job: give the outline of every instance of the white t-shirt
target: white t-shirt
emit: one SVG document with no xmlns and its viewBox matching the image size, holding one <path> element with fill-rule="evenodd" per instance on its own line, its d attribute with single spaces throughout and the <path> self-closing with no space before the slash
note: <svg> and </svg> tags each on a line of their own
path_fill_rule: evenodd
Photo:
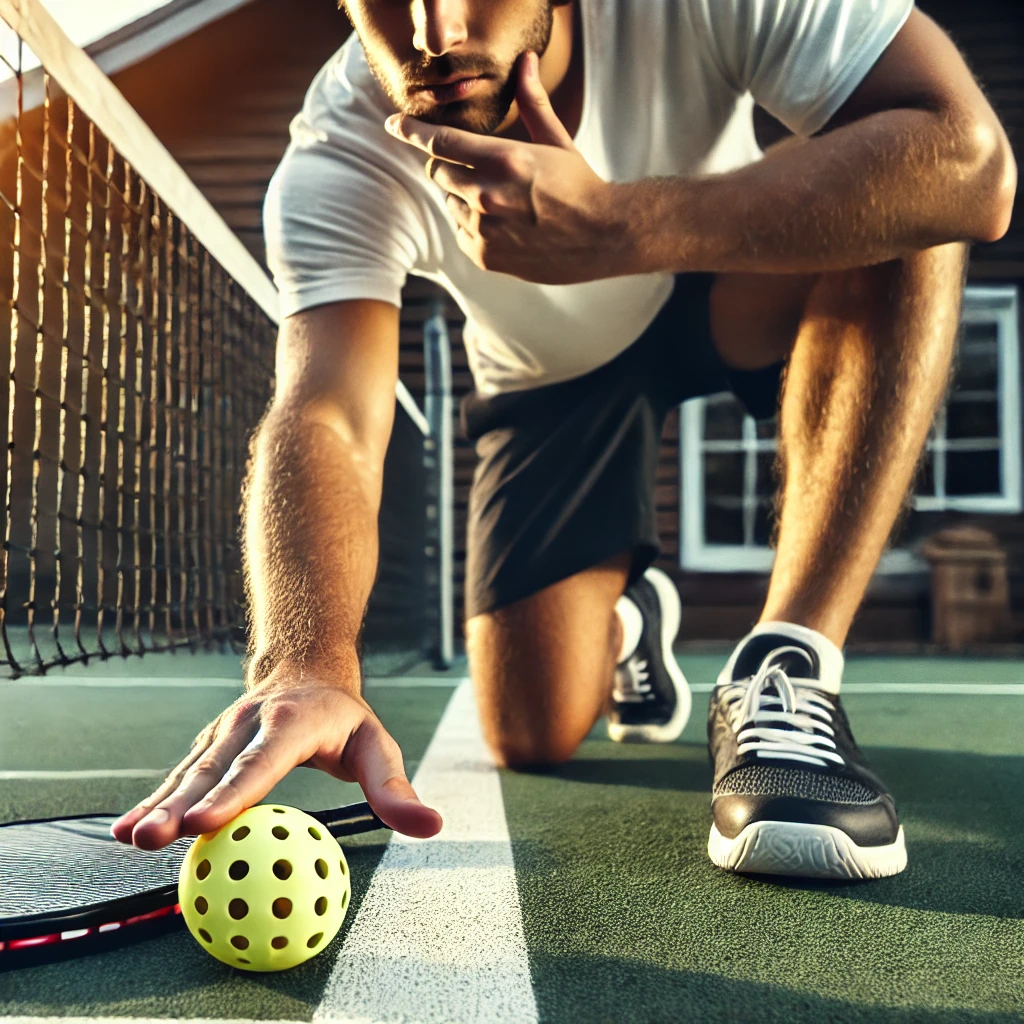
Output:
<svg viewBox="0 0 1024 1024">
<path fill-rule="evenodd" d="M 626 276 L 569 285 L 543 285 L 479 268 L 460 250 L 442 187 L 426 179 L 422 151 L 387 134 L 383 122 L 395 109 L 368 68 L 361 42 L 354 32 L 316 77 L 291 128 L 291 142 L 270 186 L 264 210 L 269 264 L 281 294 L 282 317 L 321 304 L 356 298 L 375 298 L 399 305 L 407 274 L 421 275 L 445 287 L 466 315 L 463 337 L 476 387 L 483 395 L 528 388 L 581 376 L 611 360 L 642 335 L 672 291 L 673 275 L 666 273 Z M 625 182 L 653 176 L 691 176 L 730 171 L 760 158 L 751 121 L 756 101 L 798 135 L 810 135 L 821 129 L 851 94 L 908 18 L 914 0 L 575 0 L 581 5 L 585 79 L 584 106 L 575 145 L 597 174 L 606 181 Z"/>
</svg>

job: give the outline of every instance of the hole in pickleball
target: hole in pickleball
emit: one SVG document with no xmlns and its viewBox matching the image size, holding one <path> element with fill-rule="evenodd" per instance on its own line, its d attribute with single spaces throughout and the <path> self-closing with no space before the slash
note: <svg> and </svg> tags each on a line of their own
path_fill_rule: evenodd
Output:
<svg viewBox="0 0 1024 1024">
<path fill-rule="evenodd" d="M 326 897 L 322 896 L 316 900 L 314 907 L 317 916 L 322 916 L 327 912 L 328 906 L 328 901 Z"/>
<path fill-rule="evenodd" d="M 321 879 L 326 879 L 328 875 L 328 864 L 322 859 L 317 859 L 315 863 L 315 868 L 316 872 Z"/>
<path fill-rule="evenodd" d="M 247 959 L 238 957 L 240 958 L 237 958 L 237 962 L 245 964 L 250 964 L 248 963 L 252 962 Z"/>
<path fill-rule="evenodd" d="M 231 943 L 236 949 L 244 950 L 248 948 L 249 944 L 249 940 L 245 936 L 237 935 L 231 938 Z"/>
<path fill-rule="evenodd" d="M 346 890 L 343 896 L 342 903 L 342 908 L 344 911 L 347 907 L 348 902 L 350 893 L 349 890 Z"/>
<path fill-rule="evenodd" d="M 242 840 L 250 833 L 250 829 L 246 826 L 242 826 L 234 831 L 231 836 L 232 840 L 238 841 Z"/>
<path fill-rule="evenodd" d="M 212 943 L 212 938 L 208 932 L 204 929 L 199 929 L 199 933 L 202 938 L 207 942 Z"/>
<path fill-rule="evenodd" d="M 277 813 L 284 814 L 285 810 L 281 808 L 276 807 L 272 809 L 274 813 Z"/>
<path fill-rule="evenodd" d="M 292 904 L 290 900 L 284 897 L 273 900 L 272 911 L 275 917 L 282 919 L 286 918 L 290 915 L 292 908 Z"/>
<path fill-rule="evenodd" d="M 309 834 L 316 840 L 321 840 L 321 835 L 314 827 L 309 827 L 308 830 Z"/>
<path fill-rule="evenodd" d="M 288 944 L 288 939 L 284 936 L 278 936 L 272 939 L 271 944 L 274 949 L 284 949 Z"/>
<path fill-rule="evenodd" d="M 285 880 L 290 877 L 292 870 L 291 864 L 286 860 L 279 860 L 274 863 L 272 868 L 274 875 L 281 880 Z"/>
<path fill-rule="evenodd" d="M 289 835 L 288 830 L 282 826 L 275 826 L 272 830 L 272 834 L 277 838 L 281 840 L 287 839 Z"/>
<path fill-rule="evenodd" d="M 345 861 L 341 859 L 340 864 L 340 868 L 343 875 L 347 874 L 347 866 Z"/>
<path fill-rule="evenodd" d="M 245 861 L 240 860 L 232 863 L 229 868 L 229 877 L 234 880 L 240 880 L 246 877 L 249 871 L 249 864 Z"/>
<path fill-rule="evenodd" d="M 198 880 L 203 880 L 209 876 L 211 869 L 210 861 L 204 859 L 196 868 L 196 876 Z"/>
<path fill-rule="evenodd" d="M 323 932 L 317 933 L 310 938 L 307 943 L 307 947 L 312 948 L 316 946 L 321 940 L 323 936 Z"/>
<path fill-rule="evenodd" d="M 229 906 L 229 913 L 232 918 L 236 920 L 240 920 L 246 916 L 249 910 L 247 903 L 243 900 L 239 898 L 235 898 L 230 901 Z"/>
<path fill-rule="evenodd" d="M 195 908 L 200 915 L 205 915 L 208 910 L 208 904 L 206 899 L 199 895 L 194 902 Z"/>
</svg>

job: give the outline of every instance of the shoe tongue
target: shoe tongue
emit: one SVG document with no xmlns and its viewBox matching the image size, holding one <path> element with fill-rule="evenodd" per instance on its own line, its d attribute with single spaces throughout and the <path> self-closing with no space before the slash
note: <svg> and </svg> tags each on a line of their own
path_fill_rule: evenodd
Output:
<svg viewBox="0 0 1024 1024">
<path fill-rule="evenodd" d="M 723 670 L 719 682 L 730 682 L 747 678 L 756 674 L 766 656 L 782 647 L 795 647 L 808 655 L 792 653 L 780 654 L 778 663 L 793 679 L 816 679 L 815 688 L 836 695 L 840 692 L 844 663 L 842 651 L 823 635 L 800 625 L 780 621 L 761 623 L 741 641 Z"/>
<path fill-rule="evenodd" d="M 781 653 L 772 659 L 772 664 L 777 665 L 793 678 L 820 680 L 821 674 L 820 660 L 817 652 L 811 645 L 789 636 L 772 633 L 763 633 L 750 636 L 737 654 L 732 673 L 733 680 L 745 679 L 757 673 L 766 657 L 779 648 L 797 648 L 806 654 L 793 651 Z"/>
</svg>

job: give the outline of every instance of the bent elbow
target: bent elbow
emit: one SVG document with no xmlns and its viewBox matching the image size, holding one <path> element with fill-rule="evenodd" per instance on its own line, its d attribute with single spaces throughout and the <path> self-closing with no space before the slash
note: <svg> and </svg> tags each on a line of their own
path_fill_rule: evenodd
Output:
<svg viewBox="0 0 1024 1024">
<path fill-rule="evenodd" d="M 973 233 L 974 240 L 983 243 L 995 242 L 1004 237 L 1010 227 L 1017 185 L 1017 167 L 1012 148 L 1003 129 L 997 123 L 993 125 L 978 125 L 974 132 L 978 150 L 979 221 Z"/>
<path fill-rule="evenodd" d="M 1004 237 L 1009 229 L 1011 222 L 1017 186 L 1017 167 L 1012 152 L 1008 152 L 993 199 L 990 229 L 983 241 L 994 242 Z"/>
</svg>

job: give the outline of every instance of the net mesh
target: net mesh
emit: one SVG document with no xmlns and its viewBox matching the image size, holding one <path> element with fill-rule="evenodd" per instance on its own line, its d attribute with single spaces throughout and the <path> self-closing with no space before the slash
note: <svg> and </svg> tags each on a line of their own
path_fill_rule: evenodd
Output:
<svg viewBox="0 0 1024 1024">
<path fill-rule="evenodd" d="M 128 144 L 144 126 L 97 106 L 98 68 L 70 67 L 65 58 L 74 47 L 52 22 L 39 36 L 70 95 L 13 29 L 0 19 L 0 376 L 0 422 L 7 428 L 7 444 L 0 451 L 0 484 L 5 517 L 0 565 L 0 673 L 14 677 L 76 662 L 184 647 L 245 647 L 246 624 L 240 536 L 241 496 L 251 437 L 272 396 L 277 325 L 266 309 L 274 291 L 255 263 L 249 269 L 236 254 L 210 252 L 197 237 L 216 238 L 180 217 L 123 154 L 138 151 L 152 178 L 167 181 L 167 154 Z M 362 649 L 374 674 L 393 674 L 420 660 L 433 644 L 428 609 L 437 599 L 428 579 L 429 547 L 427 428 L 403 389 L 384 468 L 377 581 L 363 622 Z M 34 23 L 50 19 L 36 0 L 20 0 Z M 187 191 L 168 183 L 182 209 L 190 208 Z M 233 265 L 261 300 L 233 277 L 224 264 Z"/>
<path fill-rule="evenodd" d="M 250 434 L 271 397 L 276 324 L 205 248 L 43 68 L 22 73 L 29 51 L 4 25 L 6 36 L 0 59 L 0 297 L 0 420 L 8 431 L 0 462 L 6 523 L 0 569 L 0 663 L 10 676 L 89 658 L 243 640 L 244 613 L 238 533 L 240 492 Z"/>
<path fill-rule="evenodd" d="M 3 125 L 0 202 L 0 322 L 0 422 L 7 426 L 7 445 L 0 455 L 6 517 L 0 598 L 4 666 L 14 675 L 95 655 L 124 654 L 238 637 L 244 618 L 238 531 L 238 498 L 245 466 L 247 438 L 269 399 L 275 325 L 214 259 L 48 74 L 41 72 L 42 104 L 26 112 L 24 77 L 4 60 L 16 88 L 16 117 Z"/>
</svg>

